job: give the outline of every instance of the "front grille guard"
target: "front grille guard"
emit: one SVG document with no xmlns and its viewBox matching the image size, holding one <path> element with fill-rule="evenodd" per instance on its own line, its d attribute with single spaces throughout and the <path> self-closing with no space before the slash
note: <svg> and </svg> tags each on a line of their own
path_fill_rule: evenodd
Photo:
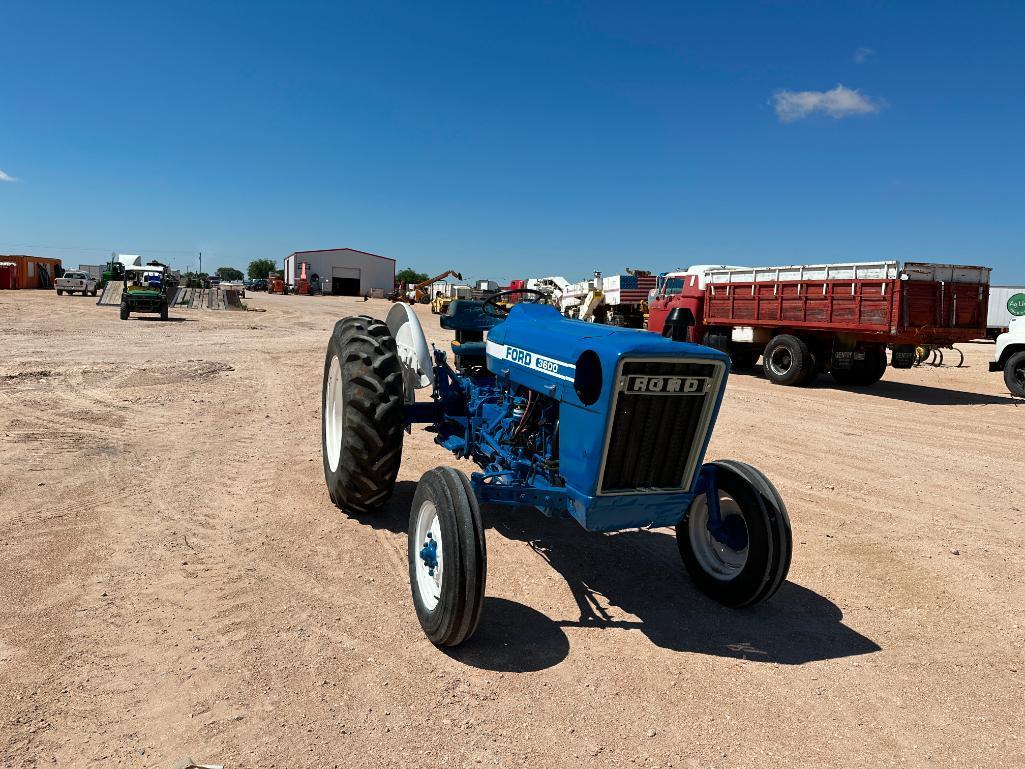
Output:
<svg viewBox="0 0 1025 769">
<path fill-rule="evenodd" d="M 613 397 L 606 427 L 595 496 L 612 496 L 645 493 L 665 493 L 687 491 L 693 487 L 698 467 L 709 439 L 713 416 L 719 403 L 726 366 L 721 360 L 708 358 L 623 358 L 617 364 Z M 654 435 L 636 432 L 644 429 L 644 425 L 620 425 L 619 429 L 631 430 L 629 450 L 640 451 L 647 448 L 650 453 L 657 449 L 656 444 L 662 444 L 664 452 L 682 448 L 688 452 L 678 484 L 666 485 L 619 485 L 607 489 L 606 474 L 610 469 L 610 449 L 617 426 L 617 417 L 626 367 L 632 364 L 662 364 L 667 373 L 662 376 L 677 376 L 681 374 L 669 371 L 676 366 L 685 365 L 710 367 L 710 382 L 703 395 L 657 395 L 641 396 L 630 394 L 634 397 L 667 398 L 702 398 L 700 410 L 693 428 L 688 446 L 680 447 L 676 441 L 687 436 L 658 434 L 659 430 L 674 431 L 674 426 L 659 422 Z M 651 375 L 660 376 L 656 373 L 647 372 Z"/>
</svg>

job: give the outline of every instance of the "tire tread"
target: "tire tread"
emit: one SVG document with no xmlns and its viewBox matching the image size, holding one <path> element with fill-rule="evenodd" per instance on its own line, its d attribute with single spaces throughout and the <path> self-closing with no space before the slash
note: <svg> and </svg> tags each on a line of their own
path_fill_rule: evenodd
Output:
<svg viewBox="0 0 1025 769">
<path fill-rule="evenodd" d="M 326 393 L 327 377 L 333 355 L 337 355 L 342 368 L 343 389 L 345 393 L 344 428 L 338 471 L 332 472 L 328 463 L 326 447 L 323 453 L 325 474 L 332 502 L 352 512 L 368 514 L 379 509 L 391 496 L 401 462 L 404 421 L 401 365 L 394 339 L 383 321 L 367 316 L 351 316 L 337 321 L 332 334 L 325 361 L 324 388 Z M 326 439 L 326 430 L 322 420 L 322 441 Z M 322 397 L 322 409 L 326 400 Z"/>
</svg>

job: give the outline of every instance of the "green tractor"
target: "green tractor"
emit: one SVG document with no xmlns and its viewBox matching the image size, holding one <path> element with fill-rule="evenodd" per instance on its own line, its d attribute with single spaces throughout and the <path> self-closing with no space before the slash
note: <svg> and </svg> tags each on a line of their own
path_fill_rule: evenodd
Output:
<svg viewBox="0 0 1025 769">
<path fill-rule="evenodd" d="M 123 273 L 124 284 L 120 307 L 120 320 L 127 320 L 131 312 L 140 313 L 159 313 L 161 320 L 167 320 L 170 300 L 168 296 L 169 286 L 164 266 L 160 265 L 147 265 L 143 266 L 125 266 Z"/>
<path fill-rule="evenodd" d="M 104 265 L 101 279 L 100 288 L 104 288 L 110 283 L 115 281 L 119 282 L 124 279 L 124 272 L 125 268 L 124 264 L 115 258 L 113 258 Z"/>
</svg>

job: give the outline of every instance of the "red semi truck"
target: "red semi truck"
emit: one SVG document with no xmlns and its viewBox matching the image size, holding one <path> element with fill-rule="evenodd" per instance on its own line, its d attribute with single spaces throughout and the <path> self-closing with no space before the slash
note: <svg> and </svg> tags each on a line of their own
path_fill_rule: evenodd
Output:
<svg viewBox="0 0 1025 769">
<path fill-rule="evenodd" d="M 729 353 L 736 369 L 751 368 L 762 355 L 766 375 L 774 384 L 807 385 L 821 373 L 828 371 L 839 384 L 867 386 L 883 377 L 887 364 L 886 347 L 892 348 L 892 366 L 909 369 L 914 363 L 916 346 L 946 347 L 986 335 L 990 267 L 887 261 L 882 262 L 749 268 L 701 265 L 662 275 L 650 298 L 647 329 L 661 333 L 670 312 L 675 308 L 690 309 L 697 324 L 690 331 L 692 339 Z"/>
</svg>

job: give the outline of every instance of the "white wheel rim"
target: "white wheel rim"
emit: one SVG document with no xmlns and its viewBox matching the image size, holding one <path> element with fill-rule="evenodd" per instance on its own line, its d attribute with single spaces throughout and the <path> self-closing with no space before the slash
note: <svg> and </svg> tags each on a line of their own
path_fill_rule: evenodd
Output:
<svg viewBox="0 0 1025 769">
<path fill-rule="evenodd" d="M 708 528 L 708 509 L 706 496 L 702 494 L 694 499 L 688 517 L 688 533 L 691 549 L 698 563 L 705 572 L 717 580 L 728 581 L 736 577 L 746 564 L 750 545 L 750 533 L 744 521 L 748 541 L 742 550 L 734 550 L 714 538 Z M 738 516 L 743 520 L 741 509 L 735 500 L 724 492 L 720 491 L 720 518 L 725 520 L 732 515 Z"/>
<path fill-rule="evenodd" d="M 435 504 L 429 500 L 425 500 L 418 511 L 416 529 L 416 552 L 412 553 L 416 563 L 416 579 L 417 589 L 422 603 L 427 610 L 433 611 L 440 601 L 443 575 L 443 546 L 440 522 Z M 437 564 L 432 570 L 423 556 L 423 551 L 431 542 L 435 543 L 436 549 L 434 554 Z"/>
<path fill-rule="evenodd" d="M 342 387 L 341 365 L 338 357 L 334 355 L 329 370 L 323 412 L 323 416 L 325 427 L 325 440 L 329 466 L 332 472 L 337 472 L 340 460 L 342 434 L 344 427 L 344 403 Z"/>
</svg>

